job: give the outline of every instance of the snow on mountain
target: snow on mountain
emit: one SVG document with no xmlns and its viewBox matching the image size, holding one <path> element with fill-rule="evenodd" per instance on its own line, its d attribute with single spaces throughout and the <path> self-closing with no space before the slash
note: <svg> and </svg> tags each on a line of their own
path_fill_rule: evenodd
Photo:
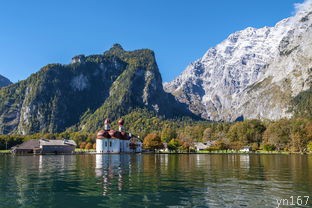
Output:
<svg viewBox="0 0 312 208">
<path fill-rule="evenodd" d="M 297 10 L 294 16 L 283 20 L 279 22 L 273 27 L 265 27 L 258 29 L 250 27 L 232 34 L 225 40 L 214 47 L 209 49 L 202 58 L 190 64 L 181 75 L 171 82 L 164 84 L 165 90 L 173 94 L 180 101 L 187 104 L 192 112 L 206 119 L 217 120 L 234 120 L 240 117 L 249 118 L 262 118 L 275 119 L 292 116 L 288 111 L 290 99 L 300 92 L 309 88 L 312 61 L 312 1 L 309 0 L 302 4 L 296 5 Z"/>
</svg>

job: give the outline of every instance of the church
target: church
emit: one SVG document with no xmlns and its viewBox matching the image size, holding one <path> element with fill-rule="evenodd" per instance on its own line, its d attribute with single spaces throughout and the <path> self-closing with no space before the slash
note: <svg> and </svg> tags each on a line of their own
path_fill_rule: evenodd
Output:
<svg viewBox="0 0 312 208">
<path fill-rule="evenodd" d="M 106 119 L 104 124 L 104 130 L 100 130 L 97 134 L 96 143 L 96 153 L 138 153 L 142 152 L 142 143 L 139 139 L 139 137 L 138 137 L 126 132 L 124 126 L 124 120 L 120 119 L 118 122 L 119 127 L 119 131 L 112 130 L 110 126 L 111 126 L 111 121 L 108 119 Z"/>
</svg>

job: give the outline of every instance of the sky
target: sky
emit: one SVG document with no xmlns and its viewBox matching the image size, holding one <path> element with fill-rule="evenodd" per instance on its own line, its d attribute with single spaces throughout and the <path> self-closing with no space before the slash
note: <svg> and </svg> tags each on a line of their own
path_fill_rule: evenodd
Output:
<svg viewBox="0 0 312 208">
<path fill-rule="evenodd" d="M 250 26 L 258 28 L 266 26 L 274 26 L 277 22 L 294 14 L 294 4 L 303 2 L 303 0 L 179 0 L 36 0 L 22 1 L 18 0 L 0 0 L 0 74 L 8 78 L 13 82 L 25 79 L 33 73 L 37 72 L 42 67 L 50 63 L 60 63 L 65 64 L 70 63 L 72 57 L 79 54 L 89 55 L 94 54 L 101 54 L 108 49 L 115 43 L 121 44 L 125 50 L 132 50 L 144 48 L 152 49 L 155 53 L 158 65 L 164 82 L 171 81 L 185 69 L 187 65 L 203 56 L 207 50 L 221 42 L 232 33 Z"/>
</svg>

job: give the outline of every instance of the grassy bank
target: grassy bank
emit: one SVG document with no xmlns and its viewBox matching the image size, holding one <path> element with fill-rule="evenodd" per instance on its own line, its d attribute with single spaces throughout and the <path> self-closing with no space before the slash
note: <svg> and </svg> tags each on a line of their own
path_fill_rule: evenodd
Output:
<svg viewBox="0 0 312 208">
<path fill-rule="evenodd" d="M 296 152 L 278 151 L 266 151 L 262 150 L 247 152 L 238 151 L 230 150 L 222 150 L 214 151 L 200 150 L 202 151 L 192 152 L 169 152 L 165 151 L 161 152 L 158 153 L 169 154 L 311 154 L 312 156 L 312 152 L 308 152 L 304 153 Z"/>
<path fill-rule="evenodd" d="M 0 150 L 0 154 L 6 154 L 10 153 L 10 150 Z"/>
<path fill-rule="evenodd" d="M 92 153 L 97 151 L 94 149 L 86 149 L 76 148 L 75 151 L 75 153 Z"/>
</svg>

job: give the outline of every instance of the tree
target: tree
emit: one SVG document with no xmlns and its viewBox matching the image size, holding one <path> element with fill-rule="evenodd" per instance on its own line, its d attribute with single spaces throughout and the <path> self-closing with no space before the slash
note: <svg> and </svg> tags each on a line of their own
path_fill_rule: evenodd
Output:
<svg viewBox="0 0 312 208">
<path fill-rule="evenodd" d="M 203 138 L 202 139 L 203 141 L 207 141 L 212 140 L 212 137 L 213 133 L 212 128 L 206 128 L 203 133 Z"/>
<path fill-rule="evenodd" d="M 278 151 L 285 149 L 288 145 L 290 141 L 291 128 L 291 124 L 289 120 L 285 119 L 283 119 L 269 124 L 263 135 L 263 139 L 265 144 L 271 145 L 275 146 Z"/>
<path fill-rule="evenodd" d="M 172 128 L 169 128 L 167 127 L 163 129 L 161 133 L 161 139 L 163 142 L 167 142 L 167 143 L 171 140 L 177 137 L 177 135 L 176 131 Z"/>
<path fill-rule="evenodd" d="M 79 147 L 81 148 L 79 149 L 85 149 L 86 145 L 86 142 L 81 142 Z"/>
<path fill-rule="evenodd" d="M 262 137 L 265 130 L 265 127 L 260 120 L 253 119 L 255 120 L 247 120 L 242 122 L 238 122 L 231 126 L 227 135 L 231 142 L 236 142 L 238 141 L 245 145 L 252 143 L 256 143 L 259 145 L 262 141 Z"/>
<path fill-rule="evenodd" d="M 143 147 L 146 149 L 155 151 L 155 150 L 163 148 L 163 144 L 160 137 L 155 133 L 151 133 L 147 135 L 144 139 L 143 143 Z"/>
<path fill-rule="evenodd" d="M 304 152 L 307 150 L 308 138 L 307 127 L 308 121 L 305 119 L 297 119 L 292 122 L 291 135 L 291 143 L 292 151 L 295 151 Z"/>
<path fill-rule="evenodd" d="M 214 149 L 215 147 L 215 150 L 225 150 L 229 149 L 229 147 L 224 141 L 220 140 L 219 140 L 215 142 L 213 146 Z"/>
<path fill-rule="evenodd" d="M 86 144 L 85 149 L 89 150 L 92 149 L 93 146 L 92 143 L 91 144 L 90 142 Z"/>
<path fill-rule="evenodd" d="M 169 151 L 173 151 L 176 152 L 179 148 L 181 145 L 179 141 L 177 140 L 179 139 L 171 139 L 169 143 L 167 144 L 168 148 Z"/>
<path fill-rule="evenodd" d="M 310 141 L 307 146 L 307 150 L 310 152 L 312 152 L 312 141 Z"/>
</svg>

